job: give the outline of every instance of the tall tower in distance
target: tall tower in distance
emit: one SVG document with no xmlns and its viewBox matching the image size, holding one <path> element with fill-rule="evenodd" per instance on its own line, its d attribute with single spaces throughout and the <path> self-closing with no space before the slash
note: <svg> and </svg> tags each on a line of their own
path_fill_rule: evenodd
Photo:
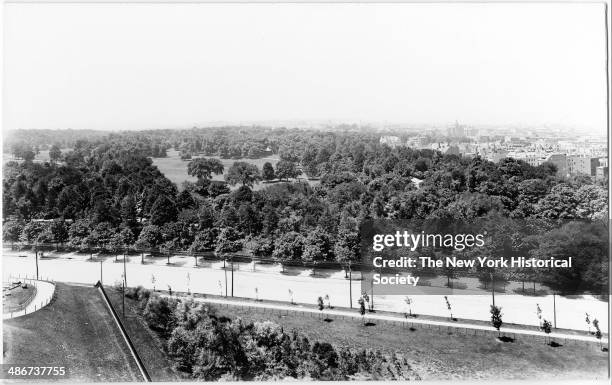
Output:
<svg viewBox="0 0 612 385">
<path fill-rule="evenodd" d="M 458 121 L 455 121 L 454 125 L 450 125 L 447 130 L 448 137 L 464 137 L 465 135 L 465 126 L 459 124 Z"/>
</svg>

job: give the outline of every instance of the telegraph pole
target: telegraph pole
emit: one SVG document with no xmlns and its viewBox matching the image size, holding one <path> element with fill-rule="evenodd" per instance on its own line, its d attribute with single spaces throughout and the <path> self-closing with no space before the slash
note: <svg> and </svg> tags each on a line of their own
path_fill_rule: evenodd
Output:
<svg viewBox="0 0 612 385">
<path fill-rule="evenodd" d="M 352 272 L 351 265 L 350 261 L 348 265 L 349 271 L 349 296 L 350 306 L 351 310 L 353 308 L 352 299 Z"/>
<path fill-rule="evenodd" d="M 123 318 L 125 318 L 125 283 L 123 283 L 122 286 L 122 306 Z"/>
<path fill-rule="evenodd" d="M 124 250 L 123 262 L 124 272 L 124 285 L 127 286 L 127 282 L 126 267 L 126 258 L 127 250 Z"/>
<path fill-rule="evenodd" d="M 226 263 L 226 259 L 224 259 L 224 268 L 225 284 L 225 297 L 227 297 L 227 272 Z"/>
<path fill-rule="evenodd" d="M 235 296 L 234 295 L 234 275 L 233 262 L 233 258 L 231 261 L 231 297 Z"/>
<path fill-rule="evenodd" d="M 103 269 L 102 260 L 100 260 L 100 283 L 103 283 Z"/>
<path fill-rule="evenodd" d="M 36 272 L 36 278 L 38 281 L 39 276 L 38 259 L 38 250 L 35 250 L 35 256 Z"/>
<path fill-rule="evenodd" d="M 556 321 L 556 298 L 555 300 L 556 295 L 554 291 L 553 294 L 553 312 L 554 322 L 554 326 L 555 330 L 557 328 Z"/>
<path fill-rule="evenodd" d="M 492 288 L 492 303 L 494 307 L 495 305 L 495 294 L 494 287 L 495 283 L 493 274 L 491 273 L 490 273 Z"/>
</svg>

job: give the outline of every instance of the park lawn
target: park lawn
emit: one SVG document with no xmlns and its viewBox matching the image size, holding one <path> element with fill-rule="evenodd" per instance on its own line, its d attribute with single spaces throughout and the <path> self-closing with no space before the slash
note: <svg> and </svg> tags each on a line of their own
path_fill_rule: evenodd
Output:
<svg viewBox="0 0 612 385">
<path fill-rule="evenodd" d="M 412 330 L 408 327 L 379 321 L 373 326 L 363 326 L 360 319 L 335 319 L 331 322 L 326 322 L 315 315 L 309 317 L 299 313 L 283 313 L 242 308 L 233 306 L 223 307 L 216 306 L 219 314 L 231 318 L 239 317 L 247 321 L 271 320 L 281 325 L 287 330 L 297 329 L 312 341 L 327 341 L 334 345 L 355 348 L 370 348 L 384 351 L 401 353 L 408 361 L 419 376 L 424 380 L 469 379 L 552 379 L 580 379 L 584 380 L 607 379 L 608 373 L 608 353 L 602 352 L 597 344 L 569 341 L 563 346 L 554 348 L 543 343 L 541 339 L 518 336 L 514 342 L 500 342 L 494 335 L 476 335 L 451 332 L 445 330 L 416 328 Z"/>
<path fill-rule="evenodd" d="M 182 183 L 185 181 L 196 182 L 197 178 L 188 175 L 187 170 L 188 160 L 181 160 L 178 150 L 168 150 L 165 158 L 152 158 L 154 165 L 171 181 L 176 184 L 179 189 L 182 189 Z M 215 158 L 220 160 L 224 166 L 224 173 L 226 173 L 233 164 L 235 162 L 241 161 L 256 165 L 261 172 L 265 163 L 270 162 L 274 167 L 279 160 L 278 155 L 272 155 L 268 157 L 253 159 L 246 158 L 234 159 L 223 159 L 216 156 L 206 158 Z M 321 183 L 317 180 L 309 180 L 303 175 L 297 180 L 306 182 L 313 186 Z M 270 184 L 262 182 L 254 185 L 253 190 L 261 190 Z M 224 181 L 224 175 L 213 175 L 212 180 L 219 181 Z M 236 189 L 241 186 L 237 185 L 229 187 L 232 189 Z"/>
<path fill-rule="evenodd" d="M 186 374 L 181 375 L 171 367 L 173 363 L 166 353 L 164 348 L 165 342 L 152 330 L 147 325 L 140 313 L 138 307 L 139 302 L 126 298 L 125 305 L 125 316 L 122 320 L 124 326 L 152 380 L 156 382 L 172 382 L 189 380 Z M 118 315 L 122 315 L 121 293 L 114 288 L 108 286 L 104 288 L 111 301 L 113 306 Z"/>
<path fill-rule="evenodd" d="M 26 307 L 31 300 L 35 296 L 36 292 L 36 288 L 32 285 L 28 284 L 26 289 L 21 285 L 10 290 L 6 289 L 3 293 L 3 313 L 6 314 L 10 313 L 12 311 L 16 311 L 21 310 Z"/>
<path fill-rule="evenodd" d="M 99 292 L 94 287 L 76 286 L 57 283 L 54 298 L 50 304 L 42 309 L 22 317 L 3 321 L 4 363 L 31 366 L 66 366 L 68 380 L 87 382 L 93 381 L 114 382 L 143 381 L 136 363 L 132 356 Z"/>
</svg>

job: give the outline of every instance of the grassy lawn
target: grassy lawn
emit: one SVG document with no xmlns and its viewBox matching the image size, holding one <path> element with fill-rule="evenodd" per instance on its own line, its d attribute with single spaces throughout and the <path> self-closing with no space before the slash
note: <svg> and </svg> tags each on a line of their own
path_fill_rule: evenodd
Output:
<svg viewBox="0 0 612 385">
<path fill-rule="evenodd" d="M 140 373 L 109 311 L 97 290 L 92 287 L 74 286 L 58 283 L 56 287 L 55 299 L 43 309 L 28 315 L 3 322 L 4 356 L 4 364 L 48 366 L 63 366 L 67 368 L 68 378 L 72 381 L 93 381 L 114 382 L 143 381 Z"/>
<path fill-rule="evenodd" d="M 154 165 L 170 180 L 176 184 L 179 189 L 184 181 L 196 182 L 196 178 L 192 177 L 187 174 L 187 165 L 189 161 L 180 160 L 179 152 L 174 150 L 168 150 L 166 158 L 152 158 Z M 264 164 L 269 161 L 274 167 L 279 160 L 278 155 L 272 155 L 268 157 L 256 159 L 243 158 L 239 159 L 222 159 L 218 157 L 210 157 L 219 159 L 224 164 L 225 174 L 233 164 L 235 162 L 241 161 L 256 165 L 261 172 Z M 254 185 L 253 190 L 259 190 L 264 188 L 269 185 L 265 182 Z M 306 181 L 313 186 L 321 182 L 317 180 L 309 181 L 302 175 L 299 180 Z M 225 175 L 214 175 L 212 180 L 223 181 Z M 240 186 L 229 187 L 235 189 Z"/>
<path fill-rule="evenodd" d="M 125 304 L 126 308 L 125 318 L 122 320 L 127 332 L 152 380 L 152 381 L 175 382 L 175 381 L 188 380 L 186 376 L 182 376 L 177 372 L 172 369 L 172 362 L 166 354 L 164 350 L 164 341 L 146 325 L 137 308 L 138 304 L 136 301 L 126 298 Z M 112 302 L 113 306 L 119 315 L 122 315 L 121 293 L 108 285 L 105 289 Z"/>
<path fill-rule="evenodd" d="M 25 287 L 22 285 L 12 288 L 14 285 L 8 285 L 9 287 L 3 290 L 3 313 L 7 314 L 12 311 L 16 311 L 21 310 L 26 306 L 36 294 L 36 288 L 32 285 L 28 285 Z M 10 286 L 12 289 L 9 289 Z"/>
<path fill-rule="evenodd" d="M 570 342 L 563 346 L 554 348 L 545 344 L 540 340 L 520 336 L 513 342 L 500 342 L 492 335 L 466 335 L 462 333 L 450 333 L 444 330 L 418 328 L 413 331 L 409 328 L 382 322 L 378 323 L 373 326 L 363 326 L 359 319 L 337 319 L 330 322 L 293 313 L 287 315 L 269 312 L 262 312 L 230 306 L 218 308 L 219 314 L 232 318 L 237 317 L 250 321 L 272 320 L 289 330 L 296 329 L 312 340 L 327 341 L 335 345 L 359 348 L 373 348 L 388 352 L 401 352 L 423 380 L 460 379 L 549 379 L 553 376 L 557 379 L 606 379 L 608 374 L 608 353 L 601 351 L 597 344 Z"/>
</svg>

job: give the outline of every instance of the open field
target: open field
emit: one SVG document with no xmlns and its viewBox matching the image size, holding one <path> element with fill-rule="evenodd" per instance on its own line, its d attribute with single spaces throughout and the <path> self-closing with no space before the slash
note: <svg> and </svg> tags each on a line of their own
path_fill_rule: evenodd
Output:
<svg viewBox="0 0 612 385">
<path fill-rule="evenodd" d="M 482 335 L 468 335 L 430 329 L 412 329 L 382 322 L 371 326 L 363 326 L 360 320 L 336 319 L 328 322 L 294 313 L 283 314 L 261 313 L 237 307 L 218 307 L 218 314 L 231 318 L 239 317 L 248 321 L 271 320 L 283 326 L 287 330 L 296 329 L 312 340 L 327 341 L 336 346 L 343 346 L 357 348 L 371 348 L 389 352 L 401 352 L 423 380 L 463 379 L 548 379 L 552 377 L 559 379 L 605 380 L 608 374 L 608 353 L 602 352 L 596 344 L 570 343 L 564 346 L 554 347 L 545 345 L 540 339 L 518 338 L 513 342 L 501 342 L 492 336 Z"/>
<path fill-rule="evenodd" d="M 197 179 L 187 174 L 187 165 L 190 161 L 181 160 L 178 151 L 172 149 L 167 151 L 167 157 L 163 158 L 152 158 L 153 162 L 166 177 L 177 185 L 180 189 L 183 182 L 186 181 L 195 182 Z M 209 157 L 218 159 L 223 163 L 225 172 L 236 162 L 241 161 L 256 165 L 261 172 L 264 164 L 269 161 L 274 167 L 279 160 L 278 155 L 272 155 L 269 157 L 254 159 L 245 158 L 237 159 L 222 159 L 218 157 Z M 254 185 L 253 190 L 259 190 L 267 186 L 267 182 Z M 316 185 L 320 181 L 309 181 L 303 176 L 298 180 L 306 181 L 311 185 Z M 220 181 L 224 181 L 224 175 L 214 175 L 212 180 Z M 234 186 L 235 189 L 240 186 Z"/>
<path fill-rule="evenodd" d="M 3 305 L 2 307 L 3 313 L 8 313 L 12 311 L 23 309 L 31 300 L 35 296 L 36 292 L 36 288 L 32 285 L 27 285 L 25 288 L 24 285 L 15 286 L 9 283 L 5 283 L 5 288 L 3 288 Z"/>
<path fill-rule="evenodd" d="M 4 363 L 31 366 L 66 366 L 67 376 L 72 381 L 93 381 L 116 382 L 141 381 L 142 377 L 110 313 L 96 289 L 84 286 L 74 286 L 58 283 L 56 287 L 56 297 L 50 305 L 31 314 L 12 320 L 3 321 Z"/>
<path fill-rule="evenodd" d="M 50 159 L 49 154 L 49 150 L 40 150 L 38 154 L 35 156 L 34 161 L 41 162 L 48 162 Z M 2 152 L 2 160 L 3 164 L 7 163 L 7 162 L 16 160 L 11 153 Z M 73 149 L 67 148 L 63 148 L 65 149 L 61 149 L 62 154 L 65 154 L 67 152 L 71 151 Z M 17 161 L 21 162 L 21 159 Z"/>
</svg>

